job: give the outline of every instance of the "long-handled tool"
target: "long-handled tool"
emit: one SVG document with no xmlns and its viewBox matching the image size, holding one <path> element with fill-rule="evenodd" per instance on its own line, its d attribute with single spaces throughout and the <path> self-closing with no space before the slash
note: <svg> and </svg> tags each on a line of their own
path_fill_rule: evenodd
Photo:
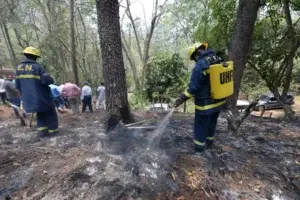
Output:
<svg viewBox="0 0 300 200">
<path fill-rule="evenodd" d="M 137 122 L 130 124 L 125 125 L 126 127 L 130 127 L 135 125 L 142 124 L 147 122 L 154 121 L 154 119 L 148 119 L 150 120 L 145 120 L 138 122 Z"/>
<path fill-rule="evenodd" d="M 32 113 L 31 116 L 29 127 L 30 127 L 31 129 L 33 120 L 34 116 L 34 113 Z"/>
<path fill-rule="evenodd" d="M 17 109 L 19 112 L 18 117 L 20 118 L 21 124 L 21 125 L 26 126 L 26 123 L 24 117 L 27 117 L 28 115 L 24 110 L 17 106 L 9 102 L 8 101 L 8 105 L 13 108 Z"/>
</svg>

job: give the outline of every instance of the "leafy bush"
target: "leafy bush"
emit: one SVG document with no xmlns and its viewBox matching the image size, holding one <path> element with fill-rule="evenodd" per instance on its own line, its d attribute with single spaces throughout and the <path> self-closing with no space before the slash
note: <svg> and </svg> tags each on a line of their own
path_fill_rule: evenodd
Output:
<svg viewBox="0 0 300 200">
<path fill-rule="evenodd" d="M 137 92 L 132 93 L 128 94 L 129 104 L 130 104 L 130 108 L 134 110 L 139 109 L 144 109 L 148 104 L 149 106 L 149 101 L 148 101 L 146 96 L 147 96 L 145 92 L 141 93 Z"/>
<path fill-rule="evenodd" d="M 147 95 L 147 99 L 151 102 L 162 102 L 169 103 L 172 98 L 176 97 L 185 89 L 188 76 L 187 70 L 182 59 L 179 54 L 175 54 L 171 55 L 167 53 L 160 53 L 153 57 L 147 67 L 145 87 Z"/>
</svg>

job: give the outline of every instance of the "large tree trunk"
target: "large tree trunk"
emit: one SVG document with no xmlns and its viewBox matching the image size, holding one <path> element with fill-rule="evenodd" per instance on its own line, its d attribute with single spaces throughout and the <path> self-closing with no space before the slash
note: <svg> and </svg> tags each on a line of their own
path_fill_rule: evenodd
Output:
<svg viewBox="0 0 300 200">
<path fill-rule="evenodd" d="M 71 55 L 71 63 L 73 71 L 74 77 L 75 80 L 74 80 L 77 85 L 79 85 L 79 79 L 77 66 L 76 57 L 76 53 L 75 36 L 74 19 L 74 0 L 70 0 L 69 9 L 69 19 L 70 31 Z"/>
<path fill-rule="evenodd" d="M 228 128 L 232 131 L 236 133 L 242 121 L 241 119 L 245 119 L 246 116 L 246 111 L 244 114 L 245 116 L 240 116 L 240 114 L 236 108 L 236 103 L 238 98 L 240 85 L 245 67 L 246 62 L 246 58 L 250 49 L 252 41 L 252 37 L 254 29 L 255 22 L 257 18 L 257 13 L 259 9 L 261 4 L 261 0 L 240 0 L 239 3 L 237 14 L 236 26 L 233 35 L 232 43 L 230 49 L 229 55 L 229 59 L 234 62 L 234 93 L 228 100 L 229 105 L 229 109 Z M 251 103 L 252 107 L 251 108 L 255 107 Z M 247 115 L 251 114 L 248 111 Z"/>
<path fill-rule="evenodd" d="M 127 95 L 127 91 L 125 71 L 123 57 L 122 52 L 121 37 L 119 17 L 119 7 L 118 0 L 97 0 L 96 2 L 98 21 L 98 25 L 103 66 L 103 73 L 106 91 L 106 100 L 108 117 L 107 124 L 107 131 L 108 131 L 115 127 L 121 119 L 125 123 L 129 123 L 132 119 L 128 102 Z"/>
<path fill-rule="evenodd" d="M 257 18 L 257 13 L 259 9 L 261 4 L 261 0 L 240 0 L 239 3 L 235 30 L 233 34 L 232 44 L 231 45 L 229 55 L 229 59 L 234 62 L 234 93 L 229 100 L 230 106 L 235 106 L 238 98 L 239 90 L 245 67 L 246 62 L 246 58 L 250 49 L 252 41 L 252 37 L 254 29 L 255 22 Z"/>
</svg>

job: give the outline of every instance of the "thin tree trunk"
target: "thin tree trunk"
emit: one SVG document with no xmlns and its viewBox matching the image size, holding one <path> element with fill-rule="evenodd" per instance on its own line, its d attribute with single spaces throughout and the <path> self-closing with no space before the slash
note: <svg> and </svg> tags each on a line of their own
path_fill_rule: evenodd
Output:
<svg viewBox="0 0 300 200">
<path fill-rule="evenodd" d="M 14 51 L 12 43 L 10 37 L 8 29 L 6 24 L 5 21 L 2 21 L 2 27 L 1 25 L 2 30 L 6 43 L 6 45 L 9 51 L 11 57 L 12 63 L 15 67 L 16 66 L 18 62 Z"/>
<path fill-rule="evenodd" d="M 187 104 L 188 103 L 184 102 L 183 112 L 186 113 L 187 111 Z"/>
<path fill-rule="evenodd" d="M 84 32 L 83 48 L 82 64 L 85 69 L 86 67 L 86 47 L 87 35 L 86 26 L 83 18 L 79 8 L 78 9 L 77 8 L 78 12 L 82 25 Z M 90 69 L 89 72 L 91 73 Z"/>
<path fill-rule="evenodd" d="M 287 67 L 285 77 L 285 81 L 283 85 L 283 90 L 280 101 L 281 99 L 283 104 L 283 109 L 285 113 L 285 118 L 290 119 L 294 119 L 295 115 L 295 113 L 290 106 L 286 102 L 286 98 L 289 90 L 292 77 L 292 72 L 294 64 L 293 62 L 294 60 L 295 54 L 299 46 L 298 42 L 295 36 L 295 32 L 292 21 L 289 5 L 289 0 L 283 0 L 283 4 L 285 16 L 285 20 L 286 20 L 289 37 L 290 52 L 287 58 Z"/>
<path fill-rule="evenodd" d="M 103 72 L 106 91 L 106 101 L 108 117 L 107 124 L 107 131 L 109 131 L 116 126 L 121 119 L 124 123 L 128 123 L 132 121 L 132 118 L 128 102 L 126 80 L 124 64 L 122 52 L 121 37 L 120 25 L 119 18 L 119 5 L 118 0 L 97 0 L 96 4 L 98 20 L 98 26 L 100 39 L 100 43 L 103 66 Z"/>
<path fill-rule="evenodd" d="M 161 17 L 164 13 L 164 11 L 159 11 L 159 9 L 165 6 L 168 1 L 169 0 L 164 0 L 162 4 L 160 6 L 158 0 L 155 0 L 153 3 L 152 20 L 151 18 L 150 30 L 146 29 L 146 35 L 144 40 L 143 51 L 142 48 L 141 41 L 137 31 L 137 26 L 136 28 L 135 20 L 132 15 L 130 7 L 130 2 L 129 0 L 125 1 L 127 2 L 126 14 L 130 21 L 132 25 L 133 31 L 136 41 L 138 54 L 142 63 L 142 73 L 140 83 L 140 89 L 139 94 L 143 90 L 145 79 L 145 73 L 147 69 L 147 64 L 150 56 L 149 54 L 151 43 L 152 37 L 155 29 Z"/>
<path fill-rule="evenodd" d="M 70 0 L 69 11 L 69 15 L 70 33 L 71 52 L 71 63 L 73 71 L 74 77 L 75 80 L 74 80 L 77 85 L 79 85 L 79 79 L 77 66 L 76 57 L 76 53 L 75 36 L 74 19 L 74 0 Z"/>
<path fill-rule="evenodd" d="M 131 52 L 131 48 L 130 43 L 127 43 L 126 39 L 125 41 L 125 37 L 123 33 L 123 41 L 125 42 L 122 42 L 123 50 L 128 61 L 131 68 L 132 73 L 135 85 L 135 89 L 140 92 L 140 84 L 138 76 L 138 73 L 135 62 L 134 62 L 132 53 Z"/>
</svg>

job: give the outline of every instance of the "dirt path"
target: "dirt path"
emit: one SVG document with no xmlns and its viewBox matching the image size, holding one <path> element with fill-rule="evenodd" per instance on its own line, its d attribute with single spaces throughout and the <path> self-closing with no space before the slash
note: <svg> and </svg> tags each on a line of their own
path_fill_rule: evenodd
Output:
<svg viewBox="0 0 300 200">
<path fill-rule="evenodd" d="M 179 200 L 212 199 L 300 199 L 300 122 L 284 123 L 274 119 L 261 119 L 253 117 L 247 120 L 241 129 L 241 137 L 237 138 L 227 133 L 225 121 L 222 117 L 219 121 L 216 140 L 216 148 L 199 155 L 192 154 L 192 132 L 193 116 L 189 115 L 181 116 L 175 116 L 162 135 L 158 143 L 154 142 L 149 146 L 149 141 L 154 132 L 128 130 L 120 125 L 113 133 L 106 135 L 100 120 L 101 113 L 89 114 L 74 116 L 67 114 L 64 117 L 60 116 L 60 134 L 54 137 L 45 139 L 39 139 L 35 137 L 35 131 L 29 128 L 19 128 L 17 119 L 7 119 L 9 112 L 5 111 L 6 115 L 4 119 L 0 121 L 0 196 L 10 196 L 14 199 L 45 199 L 99 199 L 104 200 L 117 199 L 121 200 L 142 199 L 175 199 Z"/>
</svg>

